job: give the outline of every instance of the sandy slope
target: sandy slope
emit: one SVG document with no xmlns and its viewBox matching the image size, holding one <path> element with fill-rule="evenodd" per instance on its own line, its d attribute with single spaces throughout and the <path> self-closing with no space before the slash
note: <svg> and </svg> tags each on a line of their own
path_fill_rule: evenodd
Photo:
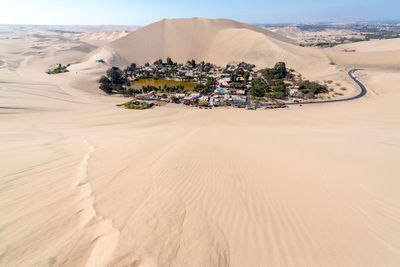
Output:
<svg viewBox="0 0 400 267">
<path fill-rule="evenodd" d="M 101 96 L 96 88 L 95 80 L 104 69 L 91 61 L 74 64 L 68 74 L 49 76 L 44 73 L 49 64 L 60 61 L 73 62 L 86 54 L 73 42 L 68 49 L 53 49 L 62 45 L 57 38 L 49 39 L 47 47 L 31 49 L 38 37 L 26 36 L 22 39 L 2 40 L 0 46 L 3 66 L 0 70 L 0 203 L 0 266 L 275 266 L 400 266 L 400 193 L 398 158 L 400 154 L 400 110 L 397 104 L 400 94 L 400 76 L 398 72 L 361 71 L 357 74 L 369 89 L 367 96 L 354 102 L 299 107 L 286 110 L 252 111 L 223 109 L 205 110 L 171 107 L 135 112 L 115 107 L 125 99 Z M 322 70 L 316 76 L 323 76 L 332 70 Z M 23 53 L 33 50 L 38 52 L 27 57 Z"/>
<path fill-rule="evenodd" d="M 359 52 L 368 52 L 387 51 L 400 50 L 400 38 L 394 38 L 396 39 L 376 40 L 367 41 L 356 43 L 352 43 L 339 45 L 334 47 L 334 49 L 341 50 L 351 50 L 353 49 Z"/>
<path fill-rule="evenodd" d="M 368 51 L 353 53 L 345 52 L 331 49 L 307 48 L 296 46 L 292 40 L 265 29 L 256 27 L 225 19 L 213 19 L 196 18 L 192 19 L 165 19 L 144 27 L 95 50 L 82 60 L 86 62 L 101 58 L 111 65 L 123 67 L 133 62 L 140 64 L 154 61 L 160 58 L 165 60 L 168 56 L 179 62 L 185 62 L 193 58 L 199 61 L 203 60 L 222 65 L 229 63 L 242 61 L 254 63 L 259 67 L 273 66 L 277 61 L 285 61 L 289 67 L 301 72 L 307 79 L 318 80 L 328 79 L 335 80 L 342 80 L 345 86 L 351 88 L 350 82 L 344 69 L 339 66 L 354 67 L 374 67 L 398 71 L 400 67 L 399 63 L 400 51 Z"/>
<path fill-rule="evenodd" d="M 140 64 L 156 61 L 159 57 L 164 59 L 169 56 L 180 63 L 193 58 L 199 61 L 203 60 L 212 62 L 221 65 L 231 62 L 247 61 L 263 67 L 275 64 L 278 60 L 284 60 L 294 68 L 311 73 L 322 66 L 321 60 L 325 61 L 324 68 L 329 69 L 326 57 L 318 50 L 303 49 L 292 44 L 293 41 L 263 28 L 256 27 L 229 20 L 212 20 L 200 18 L 190 19 L 162 20 L 140 29 L 91 53 L 95 55 L 102 55 L 103 51 L 111 51 L 119 55 L 107 60 L 114 65 L 126 65 L 128 61 Z M 315 64 L 307 64 L 311 61 Z"/>
<path fill-rule="evenodd" d="M 125 30 L 121 30 L 119 31 L 111 31 L 89 32 L 81 34 L 78 38 L 83 42 L 98 46 L 102 46 L 113 41 L 114 41 L 127 35 L 129 32 Z"/>
<path fill-rule="evenodd" d="M 281 35 L 291 39 L 295 41 L 297 41 L 298 36 L 302 34 L 302 30 L 294 26 L 290 26 L 286 27 L 282 27 L 272 28 L 270 30 Z"/>
</svg>

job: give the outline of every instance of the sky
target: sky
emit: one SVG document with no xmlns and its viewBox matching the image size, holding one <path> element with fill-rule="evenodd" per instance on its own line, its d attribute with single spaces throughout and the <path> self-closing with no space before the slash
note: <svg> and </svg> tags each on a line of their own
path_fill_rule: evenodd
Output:
<svg viewBox="0 0 400 267">
<path fill-rule="evenodd" d="M 364 21 L 377 21 L 400 20 L 400 0 L 270 0 L 195 0 L 140 0 L 67 0 L 63 1 L 55 0 L 0 0 L 0 24 L 31 24 L 56 25 L 146 25 L 164 18 L 202 17 L 211 18 L 226 18 L 252 24 L 277 23 L 345 22 Z"/>
</svg>

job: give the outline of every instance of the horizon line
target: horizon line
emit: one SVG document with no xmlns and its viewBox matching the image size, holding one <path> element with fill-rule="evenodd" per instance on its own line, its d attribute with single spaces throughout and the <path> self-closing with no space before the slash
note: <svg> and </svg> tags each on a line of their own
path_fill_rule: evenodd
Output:
<svg viewBox="0 0 400 267">
<path fill-rule="evenodd" d="M 342 23 L 348 24 L 365 23 L 400 23 L 400 19 L 393 19 L 371 20 L 356 20 L 352 21 L 348 20 L 332 20 L 328 19 L 324 20 L 304 21 L 292 21 L 270 22 L 258 22 L 250 23 L 237 20 L 229 18 L 218 18 L 196 17 L 186 17 L 188 18 L 180 17 L 174 18 L 163 18 L 150 23 L 144 25 L 136 24 L 48 24 L 26 23 L 0 23 L 0 25 L 5 26 L 9 25 L 10 26 L 93 26 L 91 27 L 100 26 L 112 26 L 119 27 L 117 26 L 140 27 L 144 27 L 153 23 L 164 20 L 185 19 L 193 19 L 197 18 L 214 20 L 223 19 L 235 21 L 247 24 L 256 26 L 269 25 L 296 25 L 294 24 L 303 25 L 325 24 Z"/>
</svg>

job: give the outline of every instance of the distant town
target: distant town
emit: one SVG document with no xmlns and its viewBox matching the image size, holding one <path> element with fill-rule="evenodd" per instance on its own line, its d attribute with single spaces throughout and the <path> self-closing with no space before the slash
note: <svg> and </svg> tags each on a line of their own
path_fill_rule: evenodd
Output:
<svg viewBox="0 0 400 267">
<path fill-rule="evenodd" d="M 220 67 L 204 61 L 198 63 L 194 60 L 188 61 L 184 64 L 174 62 L 171 58 L 167 58 L 165 62 L 160 59 L 151 64 L 147 63 L 142 66 L 133 63 L 122 70 L 117 67 L 113 67 L 107 71 L 106 75 L 102 76 L 99 81 L 101 90 L 108 94 L 118 94 L 134 98 L 124 106 L 131 109 L 145 109 L 157 105 L 163 105 L 168 103 L 181 104 L 201 108 L 224 107 L 232 107 L 252 109 L 261 108 L 286 108 L 286 101 L 295 102 L 306 99 L 315 99 L 320 95 L 329 93 L 328 86 L 302 79 L 301 75 L 292 69 L 288 69 L 284 62 L 277 62 L 273 68 L 259 69 L 254 65 L 243 62 L 236 64 L 229 64 L 224 67 Z M 325 81 L 327 85 L 333 81 Z M 97 61 L 102 62 L 102 58 Z"/>
</svg>

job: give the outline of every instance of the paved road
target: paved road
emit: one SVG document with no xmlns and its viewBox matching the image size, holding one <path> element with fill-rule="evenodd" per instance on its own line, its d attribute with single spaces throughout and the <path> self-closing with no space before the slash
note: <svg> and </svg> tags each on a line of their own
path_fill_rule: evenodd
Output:
<svg viewBox="0 0 400 267">
<path fill-rule="evenodd" d="M 348 73 L 348 74 L 353 81 L 357 83 L 361 90 L 359 94 L 355 96 L 347 98 L 341 99 L 330 100 L 312 101 L 306 101 L 294 103 L 286 103 L 286 105 L 298 105 L 311 104 L 328 103 L 341 102 L 354 100 L 362 97 L 366 95 L 367 91 L 365 86 L 355 77 L 354 72 L 355 72 L 359 69 L 351 69 Z"/>
</svg>

